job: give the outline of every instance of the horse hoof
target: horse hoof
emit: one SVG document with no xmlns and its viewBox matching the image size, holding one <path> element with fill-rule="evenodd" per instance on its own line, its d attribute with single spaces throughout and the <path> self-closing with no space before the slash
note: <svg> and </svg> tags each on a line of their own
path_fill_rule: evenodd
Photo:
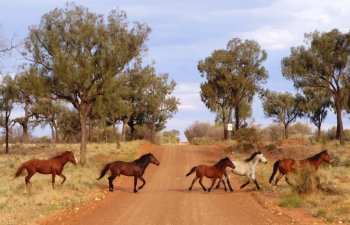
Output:
<svg viewBox="0 0 350 225">
<path fill-rule="evenodd" d="M 191 191 L 193 189 L 189 188 L 188 187 L 188 191 Z"/>
<path fill-rule="evenodd" d="M 110 187 L 109 191 L 112 192 L 115 190 L 111 188 Z"/>
<path fill-rule="evenodd" d="M 132 192 L 136 193 L 139 191 L 135 190 Z"/>
</svg>

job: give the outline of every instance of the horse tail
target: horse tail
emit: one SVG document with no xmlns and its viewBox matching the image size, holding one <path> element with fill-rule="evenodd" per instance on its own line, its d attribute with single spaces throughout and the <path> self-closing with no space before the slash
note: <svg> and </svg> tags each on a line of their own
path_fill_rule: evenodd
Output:
<svg viewBox="0 0 350 225">
<path fill-rule="evenodd" d="M 270 178 L 269 179 L 269 183 L 271 183 L 277 171 L 280 160 L 278 160 L 274 163 L 273 167 L 273 171 Z"/>
<path fill-rule="evenodd" d="M 26 163 L 22 163 L 17 170 L 15 174 L 15 177 L 13 178 L 18 178 L 22 173 L 23 171 L 26 167 Z"/>
<path fill-rule="evenodd" d="M 194 172 L 195 172 L 195 171 L 197 167 L 196 166 L 194 167 L 185 175 L 188 176 Z"/>
<path fill-rule="evenodd" d="M 107 163 L 104 167 L 101 172 L 101 174 L 99 178 L 96 179 L 99 180 L 103 177 L 104 177 L 108 170 L 109 170 L 111 163 Z"/>
</svg>

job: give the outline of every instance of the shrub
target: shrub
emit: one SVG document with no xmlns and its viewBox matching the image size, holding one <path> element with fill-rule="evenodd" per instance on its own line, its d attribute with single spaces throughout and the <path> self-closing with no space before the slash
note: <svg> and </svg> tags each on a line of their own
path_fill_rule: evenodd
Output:
<svg viewBox="0 0 350 225">
<path fill-rule="evenodd" d="M 279 125 L 271 125 L 263 129 L 262 134 L 263 132 L 264 139 L 268 140 L 269 141 L 275 142 L 280 141 L 284 139 L 284 130 L 283 126 Z"/>
<path fill-rule="evenodd" d="M 311 193 L 316 191 L 318 186 L 320 185 L 320 180 L 318 176 L 316 176 L 315 171 L 310 167 L 306 167 L 302 169 L 301 169 L 297 175 L 295 175 L 295 179 L 292 188 L 295 192 L 302 195 Z"/>
<path fill-rule="evenodd" d="M 261 133 L 258 129 L 259 128 L 251 127 L 249 128 L 242 128 L 235 133 L 235 138 L 237 141 L 237 149 L 240 150 L 247 151 L 251 149 L 254 149 L 255 147 L 262 146 L 263 138 L 262 134 Z"/>
<path fill-rule="evenodd" d="M 191 125 L 188 129 L 186 129 L 184 133 L 188 141 L 191 143 L 193 138 L 205 138 L 203 137 L 209 138 L 212 140 L 219 140 L 223 139 L 224 135 L 223 127 L 218 125 L 212 125 L 208 123 L 205 123 L 196 121 L 195 123 Z"/>
<path fill-rule="evenodd" d="M 196 145 L 208 145 L 213 143 L 215 141 L 208 137 L 194 137 L 190 142 L 191 144 Z"/>
<path fill-rule="evenodd" d="M 178 137 L 180 133 L 178 130 L 172 130 L 170 131 L 164 131 L 162 134 L 162 143 L 172 144 L 176 144 L 180 142 L 180 138 Z"/>
</svg>

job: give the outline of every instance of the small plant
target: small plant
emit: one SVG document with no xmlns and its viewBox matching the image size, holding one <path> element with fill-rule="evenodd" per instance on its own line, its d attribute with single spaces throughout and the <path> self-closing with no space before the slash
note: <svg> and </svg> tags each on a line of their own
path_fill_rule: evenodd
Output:
<svg viewBox="0 0 350 225">
<path fill-rule="evenodd" d="M 299 196 L 295 195 L 285 195 L 281 200 L 279 204 L 279 206 L 283 207 L 292 208 L 298 208 L 302 206 L 303 205 L 303 201 L 302 200 Z"/>
</svg>

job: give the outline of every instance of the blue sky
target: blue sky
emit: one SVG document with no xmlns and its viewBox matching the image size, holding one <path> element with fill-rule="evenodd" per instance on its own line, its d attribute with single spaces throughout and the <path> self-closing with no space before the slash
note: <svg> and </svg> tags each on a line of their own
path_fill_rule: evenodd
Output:
<svg viewBox="0 0 350 225">
<path fill-rule="evenodd" d="M 149 50 L 145 62 L 154 62 L 158 73 L 167 72 L 178 84 L 174 94 L 180 98 L 179 112 L 168 122 L 167 130 L 176 129 L 183 131 L 195 121 L 213 122 L 215 115 L 209 112 L 200 99 L 199 92 L 199 84 L 204 81 L 200 78 L 197 66 L 198 61 L 210 55 L 213 50 L 224 48 L 229 40 L 236 37 L 243 39 L 255 39 L 268 54 L 268 58 L 264 64 L 269 72 L 269 80 L 264 87 L 273 90 L 294 92 L 293 84 L 282 77 L 280 67 L 280 61 L 283 57 L 288 56 L 290 47 L 303 44 L 304 32 L 311 32 L 315 30 L 326 31 L 337 28 L 344 32 L 349 31 L 350 11 L 350 1 L 344 0 L 258 0 L 254 1 L 240 0 L 223 0 L 219 1 L 205 0 L 182 0 L 172 1 L 164 0 L 160 1 L 122 0 L 117 1 L 97 0 L 81 0 L 74 3 L 88 7 L 91 11 L 106 14 L 111 10 L 118 8 L 127 12 L 129 22 L 136 21 L 148 24 L 152 29 L 148 43 Z M 38 24 L 43 14 L 57 7 L 63 7 L 67 1 L 53 0 L 0 0 L 0 16 L 1 36 L 2 40 L 9 41 L 15 33 L 15 41 L 21 42 L 26 36 L 30 25 Z M 255 97 L 253 105 L 253 116 L 255 123 L 265 126 L 273 122 L 270 118 L 265 118 L 259 99 Z M 3 60 L 1 72 L 16 73 L 21 62 L 19 55 L 13 54 L 11 58 Z M 336 124 L 334 113 L 330 112 L 324 127 L 328 128 Z M 344 126 L 350 128 L 349 116 L 344 114 Z M 39 129 L 34 132 L 38 135 L 43 135 L 48 131 Z M 182 134 L 181 139 L 186 140 Z"/>
</svg>

